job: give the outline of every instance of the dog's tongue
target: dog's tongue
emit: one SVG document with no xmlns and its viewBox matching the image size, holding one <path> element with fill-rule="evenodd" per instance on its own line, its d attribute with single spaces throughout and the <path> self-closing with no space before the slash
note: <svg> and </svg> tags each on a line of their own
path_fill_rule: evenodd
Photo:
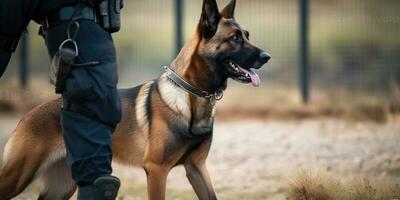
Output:
<svg viewBox="0 0 400 200">
<path fill-rule="evenodd" d="M 260 81 L 261 83 L 259 75 L 256 73 L 251 69 L 250 70 L 250 74 L 249 72 L 252 81 L 252 85 L 255 87 L 259 87 L 260 85 Z"/>
<path fill-rule="evenodd" d="M 259 75 L 251 69 L 248 70 L 240 67 L 240 69 L 241 69 L 250 75 L 251 81 L 252 81 L 252 85 L 255 87 L 259 87 L 261 83 Z"/>
</svg>

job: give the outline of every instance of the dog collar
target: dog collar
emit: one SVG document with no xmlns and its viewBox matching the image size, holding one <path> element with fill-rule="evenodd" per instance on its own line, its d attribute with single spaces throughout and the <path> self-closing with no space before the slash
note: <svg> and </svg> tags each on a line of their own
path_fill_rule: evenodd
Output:
<svg viewBox="0 0 400 200">
<path fill-rule="evenodd" d="M 219 89 L 214 92 L 210 92 L 198 89 L 187 82 L 172 70 L 169 66 L 166 66 L 164 67 L 166 76 L 177 85 L 184 90 L 196 96 L 204 98 L 211 100 L 216 100 L 218 101 L 222 99 L 223 97 L 223 90 L 221 89 Z"/>
</svg>

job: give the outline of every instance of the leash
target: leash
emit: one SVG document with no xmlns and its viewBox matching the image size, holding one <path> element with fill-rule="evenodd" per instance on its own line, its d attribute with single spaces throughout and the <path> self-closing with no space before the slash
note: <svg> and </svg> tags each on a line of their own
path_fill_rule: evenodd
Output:
<svg viewBox="0 0 400 200">
<path fill-rule="evenodd" d="M 208 99 L 210 102 L 217 101 L 221 100 L 223 97 L 223 89 L 219 89 L 214 92 L 210 92 L 199 89 L 193 86 L 187 82 L 172 70 L 169 66 L 164 66 L 166 76 L 177 85 L 181 88 L 187 92 L 196 96 Z"/>
</svg>

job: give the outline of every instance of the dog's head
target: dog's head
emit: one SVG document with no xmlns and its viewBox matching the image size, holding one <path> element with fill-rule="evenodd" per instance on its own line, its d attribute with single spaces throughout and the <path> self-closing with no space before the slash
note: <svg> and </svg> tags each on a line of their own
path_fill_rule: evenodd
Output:
<svg viewBox="0 0 400 200">
<path fill-rule="evenodd" d="M 217 5 L 216 0 L 204 0 L 200 22 L 198 28 L 198 32 L 200 39 L 197 49 L 197 53 L 206 63 L 209 68 L 220 76 L 222 80 L 230 78 L 243 83 L 251 83 L 255 86 L 260 86 L 260 79 L 254 69 L 259 69 L 271 59 L 270 55 L 250 42 L 250 35 L 248 31 L 242 28 L 236 21 L 234 17 L 234 13 L 236 4 L 236 0 L 233 0 L 220 12 Z"/>
</svg>

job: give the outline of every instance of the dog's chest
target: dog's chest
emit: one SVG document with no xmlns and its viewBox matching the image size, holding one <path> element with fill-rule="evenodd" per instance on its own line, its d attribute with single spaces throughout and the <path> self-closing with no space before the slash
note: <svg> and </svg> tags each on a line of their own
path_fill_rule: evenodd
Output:
<svg viewBox="0 0 400 200">
<path fill-rule="evenodd" d="M 200 145 L 206 141 L 211 139 L 213 135 L 212 126 L 209 128 L 200 127 L 202 128 L 196 128 L 195 132 L 193 132 L 195 125 L 191 128 L 188 126 L 183 125 L 183 126 L 178 123 L 174 123 L 170 128 L 171 132 L 168 136 L 165 147 L 164 156 L 164 160 L 168 162 L 171 161 L 178 165 L 183 163 L 189 155 L 197 149 L 198 149 Z M 177 158 L 176 160 L 174 159 L 170 160 L 167 158 Z"/>
<path fill-rule="evenodd" d="M 183 137 L 191 137 L 202 136 L 212 134 L 215 110 L 215 105 L 211 103 L 208 99 L 201 98 L 197 98 L 191 99 L 188 93 L 182 89 L 170 82 L 165 77 L 161 77 L 159 84 L 160 94 L 161 98 L 165 103 L 173 112 L 168 118 L 169 122 L 168 123 L 172 132 L 176 135 L 180 135 Z"/>
</svg>

